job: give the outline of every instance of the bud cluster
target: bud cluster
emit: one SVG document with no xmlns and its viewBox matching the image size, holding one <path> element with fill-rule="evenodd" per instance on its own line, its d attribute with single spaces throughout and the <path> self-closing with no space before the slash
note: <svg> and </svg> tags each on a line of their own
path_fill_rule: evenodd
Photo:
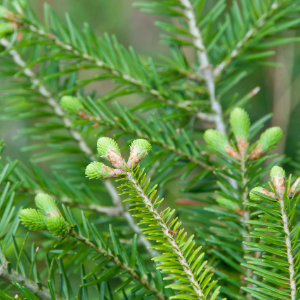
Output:
<svg viewBox="0 0 300 300">
<path fill-rule="evenodd" d="M 122 156 L 122 155 L 119 147 L 115 140 L 107 137 L 100 137 L 97 142 L 97 150 L 100 157 L 108 161 L 112 164 L 115 169 L 109 167 L 102 163 L 98 162 L 93 162 L 88 165 L 85 172 L 87 177 L 90 179 L 108 179 L 121 177 L 127 169 L 132 169 L 136 168 L 138 164 L 151 150 L 151 144 L 146 140 L 142 139 L 138 139 L 133 141 L 130 147 L 131 152 L 127 164 Z"/>
<path fill-rule="evenodd" d="M 274 199 L 282 198 L 286 191 L 286 176 L 285 172 L 282 168 L 278 166 L 274 166 L 271 170 L 270 175 L 274 189 L 275 192 L 272 192 L 266 189 L 267 188 L 257 187 L 253 188 L 250 193 L 250 199 L 254 201 L 256 201 L 260 200 L 260 196 L 257 193 L 263 194 Z M 291 199 L 294 195 L 298 195 L 300 192 L 300 179 L 299 177 L 289 189 L 287 192 L 287 196 Z"/>
<path fill-rule="evenodd" d="M 224 152 L 236 159 L 240 159 L 244 160 L 247 156 L 251 160 L 257 159 L 270 150 L 275 148 L 279 142 L 282 138 L 283 134 L 282 130 L 278 127 L 273 127 L 268 129 L 263 133 L 261 134 L 260 139 L 256 142 L 249 155 L 247 149 L 250 149 L 248 140 L 249 136 L 250 123 L 250 119 L 247 113 L 244 109 L 239 108 L 235 108 L 230 115 L 230 123 L 233 134 L 237 143 L 237 149 L 232 145 L 229 142 L 226 136 L 217 131 L 213 129 L 207 130 L 204 135 L 204 139 L 209 146 L 219 151 Z"/>
<path fill-rule="evenodd" d="M 19 216 L 23 225 L 27 227 L 32 230 L 47 230 L 54 234 L 55 236 L 62 237 L 66 236 L 69 231 L 68 224 L 62 216 L 56 204 L 54 199 L 46 194 L 40 193 L 35 196 L 35 202 L 37 209 L 31 209 L 33 208 L 26 209 L 22 209 Z"/>
</svg>

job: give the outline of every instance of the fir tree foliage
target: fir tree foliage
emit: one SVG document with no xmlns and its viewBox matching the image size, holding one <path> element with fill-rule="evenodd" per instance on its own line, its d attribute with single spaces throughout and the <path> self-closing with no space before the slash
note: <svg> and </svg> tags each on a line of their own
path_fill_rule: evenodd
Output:
<svg viewBox="0 0 300 300">
<path fill-rule="evenodd" d="M 227 1 L 183 0 L 147 0 L 133 4 L 142 11 L 165 16 L 154 24 L 165 32 L 161 35 L 162 42 L 169 46 L 169 53 L 161 59 L 146 58 L 131 47 L 124 47 L 114 35 L 97 36 L 86 22 L 81 29 L 68 13 L 62 21 L 48 4 L 44 4 L 44 16 L 41 22 L 27 0 L 11 0 L 0 5 L 0 76 L 4 79 L 0 100 L 1 120 L 30 120 L 27 128 L 20 129 L 17 138 L 26 137 L 32 142 L 21 149 L 30 153 L 31 161 L 26 165 L 5 157 L 0 162 L 0 299 L 102 300 L 231 299 L 247 300 L 260 299 L 300 299 L 299 289 L 298 224 L 299 179 L 286 178 L 283 169 L 277 166 L 285 163 L 285 158 L 266 153 L 275 148 L 284 134 L 278 126 L 263 130 L 271 115 L 267 115 L 251 124 L 249 116 L 244 108 L 260 90 L 255 86 L 245 95 L 233 96 L 239 83 L 249 75 L 254 66 L 275 65 L 270 59 L 276 46 L 299 41 L 299 37 L 285 37 L 280 33 L 299 27 L 300 2 L 296 0 Z M 178 210 L 168 208 L 162 198 L 167 194 L 166 183 L 178 183 L 184 198 L 176 202 L 182 204 Z M 103 80 L 114 81 L 114 88 L 106 94 L 90 91 L 90 84 Z M 138 104 L 123 103 L 125 97 L 135 95 L 141 99 Z M 38 164 L 53 160 L 50 173 Z M 264 185 L 265 177 L 273 166 L 269 187 Z M 187 57 L 185 47 L 190 47 L 196 60 Z M 0 155 L 6 146 L 0 141 Z M 92 70 L 94 75 L 87 75 L 86 70 Z"/>
</svg>

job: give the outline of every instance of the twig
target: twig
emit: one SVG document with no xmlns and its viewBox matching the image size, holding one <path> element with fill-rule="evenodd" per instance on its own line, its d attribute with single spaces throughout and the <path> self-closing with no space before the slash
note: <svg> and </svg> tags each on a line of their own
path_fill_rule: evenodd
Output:
<svg viewBox="0 0 300 300">
<path fill-rule="evenodd" d="M 42 286 L 35 282 L 19 274 L 14 270 L 12 269 L 9 271 L 7 268 L 7 263 L 6 259 L 3 255 L 4 264 L 0 264 L 0 278 L 5 281 L 10 283 L 14 282 L 15 283 L 19 283 L 25 287 L 38 297 L 39 299 L 44 300 L 52 299 L 51 295 L 48 289 L 42 287 Z M 57 295 L 56 295 L 56 299 L 62 299 Z"/>
<path fill-rule="evenodd" d="M 295 271 L 294 260 L 292 252 L 291 239 L 291 234 L 289 228 L 289 223 L 287 215 L 285 210 L 284 201 L 280 196 L 278 200 L 280 205 L 282 218 L 284 231 L 285 233 L 285 238 L 287 250 L 287 254 L 289 265 L 290 284 L 291 292 L 291 300 L 295 300 L 296 298 L 296 282 L 294 277 L 295 275 Z"/>
<path fill-rule="evenodd" d="M 38 90 L 41 95 L 46 98 L 47 103 L 53 108 L 57 116 L 60 117 L 72 136 L 76 141 L 79 147 L 92 161 L 96 161 L 97 159 L 85 141 L 82 137 L 79 132 L 71 128 L 72 124 L 69 118 L 66 117 L 63 111 L 52 95 L 40 81 L 30 68 L 25 68 L 24 70 L 24 74 L 29 77 L 33 85 L 38 86 Z M 147 240 L 145 240 L 139 229 L 134 223 L 133 219 L 130 214 L 125 214 L 125 211 L 123 207 L 122 202 L 115 187 L 113 185 L 110 180 L 104 180 L 104 184 L 110 195 L 114 204 L 118 209 L 120 213 L 124 215 L 130 226 L 134 232 L 139 234 L 139 238 L 140 242 L 144 244 L 147 250 L 153 258 L 157 252 L 147 248 L 151 246 L 151 243 Z M 9 54 L 10 54 L 17 65 L 23 68 L 25 67 L 26 64 L 21 57 L 18 52 L 12 49 L 13 50 L 9 50 Z M 6 49 L 10 49 L 11 45 L 7 39 L 3 38 L 0 40 L 0 44 L 4 46 Z"/>
<path fill-rule="evenodd" d="M 226 134 L 226 128 L 224 123 L 222 119 L 222 107 L 216 99 L 215 94 L 215 85 L 214 78 L 213 69 L 209 61 L 207 53 L 202 38 L 201 33 L 197 25 L 195 16 L 192 4 L 189 0 L 180 0 L 184 8 L 184 12 L 188 21 L 189 29 L 193 37 L 193 42 L 196 48 L 197 55 L 209 93 L 210 94 L 211 108 L 214 113 L 213 120 L 211 120 L 215 122 L 216 129 L 221 133 Z"/>
<path fill-rule="evenodd" d="M 161 300 L 165 300 L 165 297 L 146 279 L 148 278 L 141 277 L 136 271 L 126 264 L 120 261 L 118 257 L 113 255 L 102 248 L 97 246 L 93 243 L 87 238 L 79 234 L 73 230 L 71 233 L 77 240 L 83 243 L 94 250 L 96 252 L 104 254 L 106 258 L 116 265 L 117 265 L 122 269 L 128 272 L 132 278 L 136 279 L 139 282 L 145 286 L 145 288 L 156 293 L 153 294 L 155 295 L 157 299 Z"/>
<path fill-rule="evenodd" d="M 193 273 L 190 266 L 187 261 L 182 251 L 176 242 L 166 223 L 158 212 L 153 205 L 153 204 L 130 172 L 126 172 L 126 177 L 132 184 L 138 192 L 139 196 L 142 198 L 144 203 L 146 207 L 157 221 L 161 227 L 162 231 L 167 238 L 168 242 L 172 245 L 173 252 L 176 253 L 178 261 L 179 261 L 189 281 L 191 286 L 197 295 L 199 299 L 206 299 L 202 290 L 198 282 L 194 277 Z"/>
</svg>

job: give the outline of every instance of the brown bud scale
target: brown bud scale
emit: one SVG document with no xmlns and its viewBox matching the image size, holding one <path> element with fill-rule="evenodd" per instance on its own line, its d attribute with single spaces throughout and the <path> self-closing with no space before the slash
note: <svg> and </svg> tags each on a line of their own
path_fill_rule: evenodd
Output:
<svg viewBox="0 0 300 300">
<path fill-rule="evenodd" d="M 261 145 L 257 145 L 253 151 L 251 152 L 250 156 L 250 160 L 252 160 L 257 159 L 263 155 L 263 153 L 264 153 Z"/>
</svg>

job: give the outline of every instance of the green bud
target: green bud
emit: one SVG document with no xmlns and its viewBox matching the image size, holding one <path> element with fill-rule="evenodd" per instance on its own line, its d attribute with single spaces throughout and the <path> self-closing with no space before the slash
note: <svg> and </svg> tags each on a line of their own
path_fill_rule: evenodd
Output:
<svg viewBox="0 0 300 300">
<path fill-rule="evenodd" d="M 266 152 L 275 148 L 282 138 L 283 136 L 283 132 L 280 127 L 272 127 L 268 129 L 263 133 L 261 135 L 259 141 L 259 145 L 261 145 L 264 152 Z"/>
<path fill-rule="evenodd" d="M 0 23 L 0 36 L 2 37 L 13 33 L 15 30 L 14 26 L 10 23 Z"/>
<path fill-rule="evenodd" d="M 87 166 L 85 171 L 86 177 L 88 177 L 90 179 L 108 179 L 116 177 L 119 172 L 109 167 L 102 163 L 98 162 L 92 162 Z"/>
<path fill-rule="evenodd" d="M 138 139 L 133 141 L 130 147 L 131 150 L 129 159 L 127 163 L 127 165 L 130 169 L 131 167 L 135 168 L 142 159 L 150 152 L 152 148 L 151 143 L 144 139 Z"/>
<path fill-rule="evenodd" d="M 83 107 L 78 98 L 70 96 L 63 96 L 61 99 L 60 104 L 63 110 L 69 112 L 67 113 L 72 113 L 77 114 Z"/>
<path fill-rule="evenodd" d="M 249 195 L 251 200 L 254 201 L 256 201 L 260 200 L 260 197 L 252 192 L 264 193 L 263 192 L 264 188 L 260 187 L 256 187 L 251 190 Z"/>
<path fill-rule="evenodd" d="M 271 170 L 270 175 L 272 181 L 275 189 L 278 195 L 282 197 L 285 191 L 286 177 L 286 175 L 284 169 L 278 166 L 274 166 Z"/>
<path fill-rule="evenodd" d="M 118 145 L 115 140 L 112 139 L 107 137 L 100 137 L 97 142 L 97 146 L 98 154 L 103 158 L 111 162 L 114 167 L 119 168 L 124 168 L 125 166 L 125 162 L 123 158 L 122 157 L 121 152 Z"/>
<path fill-rule="evenodd" d="M 221 151 L 225 151 L 226 146 L 229 144 L 227 137 L 216 130 L 214 129 L 209 129 L 205 131 L 204 135 L 204 139 L 207 144 L 213 148 Z"/>
<path fill-rule="evenodd" d="M 212 148 L 225 152 L 229 155 L 236 159 L 239 159 L 239 156 L 235 149 L 229 144 L 227 137 L 223 134 L 214 129 L 209 129 L 205 131 L 204 135 L 204 139 L 208 145 Z"/>
<path fill-rule="evenodd" d="M 36 205 L 39 209 L 45 216 L 49 217 L 53 215 L 57 215 L 60 216 L 60 213 L 57 207 L 54 199 L 48 195 L 43 193 L 40 193 L 36 195 L 35 200 Z"/>
<path fill-rule="evenodd" d="M 62 237 L 66 236 L 69 231 L 68 226 L 68 225 L 64 219 L 63 217 L 55 215 L 48 218 L 47 219 L 47 229 L 56 236 L 61 237 Z"/>
<path fill-rule="evenodd" d="M 240 208 L 238 204 L 235 202 L 230 200 L 223 197 L 219 197 L 215 200 L 219 203 L 219 205 L 228 209 L 232 211 L 238 212 Z"/>
<path fill-rule="evenodd" d="M 0 5 L 0 18 L 2 19 L 7 17 L 8 15 L 8 11 L 4 6 Z"/>
<path fill-rule="evenodd" d="M 46 222 L 46 218 L 40 211 L 39 213 L 36 209 L 32 209 L 31 208 L 27 209 L 22 209 L 19 215 L 21 221 L 23 225 L 27 227 L 31 230 L 47 230 Z"/>
<path fill-rule="evenodd" d="M 236 108 L 231 112 L 230 117 L 230 123 L 234 134 L 236 138 L 241 138 L 247 141 L 248 139 L 250 125 L 250 121 L 249 117 L 247 113 L 244 109 L 240 108 Z"/>
</svg>

